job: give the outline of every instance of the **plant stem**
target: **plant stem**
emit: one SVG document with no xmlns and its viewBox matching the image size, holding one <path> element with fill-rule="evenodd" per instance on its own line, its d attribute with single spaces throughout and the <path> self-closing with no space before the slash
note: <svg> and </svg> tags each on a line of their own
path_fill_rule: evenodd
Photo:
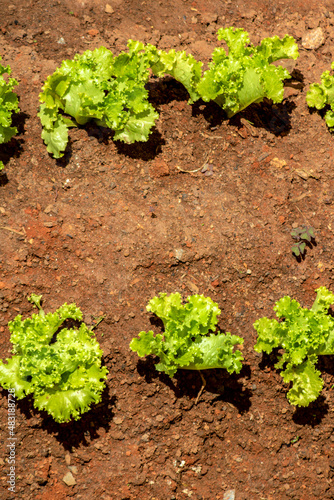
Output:
<svg viewBox="0 0 334 500">
<path fill-rule="evenodd" d="M 196 399 L 195 404 L 196 406 L 197 404 L 199 399 L 206 385 L 206 381 L 201 371 L 199 369 L 199 373 L 201 377 L 202 381 L 202 385 Z"/>
</svg>

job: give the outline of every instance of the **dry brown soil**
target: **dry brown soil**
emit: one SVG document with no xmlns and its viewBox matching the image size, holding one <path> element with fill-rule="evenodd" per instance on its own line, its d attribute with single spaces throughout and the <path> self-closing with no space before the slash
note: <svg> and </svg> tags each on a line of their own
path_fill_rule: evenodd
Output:
<svg viewBox="0 0 334 500">
<path fill-rule="evenodd" d="M 334 421 L 334 357 L 319 362 L 325 383 L 321 397 L 306 409 L 296 409 L 285 399 L 288 388 L 274 367 L 274 359 L 255 354 L 256 333 L 252 325 L 257 318 L 273 315 L 272 307 L 277 300 L 287 294 L 309 307 L 320 284 L 334 290 L 333 139 L 320 113 L 308 109 L 305 99 L 307 88 L 329 67 L 334 55 L 334 9 L 332 1 L 268 1 L 108 0 L 101 2 L 34 0 L 2 0 L 0 19 L 0 53 L 19 82 L 20 114 L 14 118 L 20 134 L 1 149 L 0 158 L 5 162 L 8 181 L 0 187 L 0 358 L 8 357 L 11 346 L 7 323 L 19 313 L 26 317 L 33 312 L 25 297 L 33 292 L 43 294 L 45 308 L 50 312 L 65 302 L 76 302 L 83 310 L 86 323 L 93 326 L 95 317 L 106 315 L 96 331 L 110 375 L 102 402 L 76 422 L 59 426 L 47 415 L 34 411 L 31 400 L 23 400 L 17 405 L 16 494 L 7 491 L 7 391 L 1 393 L 0 423 L 3 445 L 1 459 L 1 498 L 39 499 L 168 500 L 176 499 L 301 500 L 334 498 Z M 41 139 L 41 127 L 37 115 L 39 92 L 44 81 L 66 57 L 104 45 L 116 54 L 125 49 L 128 38 L 156 44 L 160 48 L 185 49 L 207 63 L 217 43 L 215 33 L 220 26 L 244 27 L 256 43 L 266 36 L 293 34 L 300 47 L 300 58 L 286 63 L 295 76 L 282 104 L 263 103 L 228 121 L 218 106 L 201 103 L 189 106 L 185 90 L 171 78 L 149 82 L 150 99 L 161 115 L 148 143 L 129 145 L 113 142 L 111 133 L 92 125 L 70 131 L 70 144 L 63 161 L 51 159 Z M 198 373 L 179 371 L 173 380 L 155 371 L 155 359 L 141 360 L 129 350 L 129 341 L 142 330 L 150 329 L 152 318 L 145 308 L 148 300 L 160 292 L 179 292 L 184 298 L 193 293 L 209 295 L 222 309 L 219 328 L 244 337 L 244 369 L 233 377 L 218 369 L 206 372 L 207 386 L 196 406 L 195 400 L 202 383 Z M 299 262 L 291 254 L 291 229 L 306 223 L 316 230 L 316 245 L 307 249 L 305 258 Z M 322 27 L 325 41 L 318 49 L 305 49 L 300 42 L 307 31 Z M 69 486 L 62 479 L 70 472 L 76 484 Z M 105 12 L 107 3 L 114 9 L 112 13 Z"/>
</svg>

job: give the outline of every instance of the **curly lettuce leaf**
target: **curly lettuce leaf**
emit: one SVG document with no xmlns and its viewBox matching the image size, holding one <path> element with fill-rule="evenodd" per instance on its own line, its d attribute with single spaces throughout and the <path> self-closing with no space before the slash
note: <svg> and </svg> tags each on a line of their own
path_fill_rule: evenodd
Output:
<svg viewBox="0 0 334 500">
<path fill-rule="evenodd" d="M 280 322 L 274 319 L 262 318 L 254 322 L 254 327 L 258 334 L 257 342 L 254 348 L 257 352 L 266 352 L 270 354 L 274 348 L 281 347 L 284 351 L 275 367 L 282 370 L 281 374 L 285 382 L 292 382 L 293 385 L 288 394 L 288 398 L 292 405 L 306 406 L 317 398 L 321 391 L 323 383 L 318 372 L 315 367 L 319 355 L 334 354 L 334 318 L 327 313 L 330 305 L 334 303 L 334 295 L 324 287 L 316 289 L 317 295 L 311 309 L 302 308 L 298 302 L 288 296 L 281 298 L 276 304 L 274 309 Z"/>
<path fill-rule="evenodd" d="M 321 76 L 321 84 L 315 83 L 311 84 L 306 96 L 306 100 L 309 107 L 314 107 L 319 110 L 323 109 L 327 106 L 330 106 L 330 108 L 325 115 L 325 120 L 327 125 L 331 130 L 334 126 L 334 75 L 330 75 L 330 71 L 326 70 Z M 331 65 L 332 71 L 334 68 L 334 61 Z"/>
<path fill-rule="evenodd" d="M 87 370 L 81 369 L 71 373 L 67 385 L 72 388 L 68 389 L 64 388 L 62 390 L 51 388 L 37 394 L 34 400 L 34 404 L 37 409 L 46 411 L 59 423 L 68 421 L 72 418 L 79 419 L 81 415 L 89 410 L 92 404 L 98 404 L 101 400 L 101 395 L 105 386 L 104 380 L 108 372 L 105 367 L 101 368 L 97 366 L 93 365 Z"/>
<path fill-rule="evenodd" d="M 11 335 L 10 339 L 13 345 L 14 352 L 20 354 L 24 352 L 26 345 L 35 344 L 45 345 L 49 343 L 54 335 L 66 319 L 71 319 L 81 321 L 82 319 L 82 311 L 74 304 L 67 304 L 65 303 L 53 313 L 49 313 L 45 314 L 41 308 L 38 314 L 32 314 L 31 318 L 28 318 L 22 321 L 22 316 L 20 315 L 16 316 L 13 321 L 10 321 L 8 325 Z"/>
<path fill-rule="evenodd" d="M 19 400 L 31 393 L 34 400 L 34 406 L 40 410 L 46 410 L 58 423 L 80 418 L 81 414 L 89 410 L 91 405 L 100 401 L 108 371 L 105 367 L 101 367 L 102 352 L 93 332 L 83 323 L 77 328 L 60 328 L 66 320 L 82 321 L 82 311 L 74 304 L 64 304 L 53 313 L 45 313 L 40 305 L 41 297 L 33 294 L 28 298 L 39 310 L 39 314 L 34 314 L 23 321 L 20 314 L 9 324 L 14 355 L 4 363 L 0 360 L 0 384 L 7 389 L 15 389 L 16 396 Z"/>
<path fill-rule="evenodd" d="M 190 96 L 189 104 L 193 103 L 201 97 L 196 89 L 202 75 L 202 62 L 198 61 L 190 54 L 188 54 L 184 51 L 176 51 L 173 49 L 168 52 L 158 49 L 151 45 L 147 45 L 146 49 L 152 56 L 151 68 L 153 73 L 158 77 L 162 77 L 168 74 L 184 85 Z"/>
<path fill-rule="evenodd" d="M 234 351 L 233 347 L 237 344 L 242 344 L 243 340 L 239 337 L 233 336 L 229 333 L 224 334 L 219 332 L 208 335 L 210 331 L 215 331 L 220 311 L 217 304 L 209 298 L 202 295 L 195 295 L 188 297 L 186 304 L 182 304 L 182 299 L 179 293 L 169 294 L 162 293 L 149 301 L 147 310 L 153 312 L 163 321 L 165 329 L 164 334 L 154 335 L 153 331 L 145 332 L 140 332 L 138 338 L 133 338 L 129 347 L 141 357 L 152 354 L 160 358 L 160 362 L 156 365 L 156 369 L 165 373 L 172 377 L 178 369 L 202 370 L 216 368 L 225 368 L 230 373 L 241 371 L 243 357 L 240 351 Z"/>
<path fill-rule="evenodd" d="M 13 136 L 17 134 L 17 128 L 11 126 L 12 122 L 12 113 L 19 113 L 18 99 L 17 94 L 13 92 L 14 87 L 19 83 L 13 78 L 9 78 L 5 79 L 3 75 L 7 73 L 8 77 L 11 73 L 11 70 L 9 66 L 5 67 L 0 64 L 0 144 L 8 142 Z"/>
<path fill-rule="evenodd" d="M 288 391 L 287 398 L 292 405 L 307 407 L 312 402 L 316 400 L 320 394 L 323 387 L 323 381 L 321 377 L 321 372 L 315 369 L 314 362 L 308 360 L 298 366 L 289 367 L 281 373 L 285 383 L 292 383 L 292 388 Z"/>
<path fill-rule="evenodd" d="M 149 68 L 151 63 L 152 55 L 146 52 L 142 43 L 129 40 L 128 45 L 128 52 L 123 52 L 115 58 L 110 51 L 104 47 L 75 56 L 73 60 L 67 60 L 51 75 L 47 79 L 40 95 L 41 106 L 38 115 L 41 121 L 43 129 L 42 136 L 48 150 L 56 159 L 63 156 L 68 140 L 68 128 L 79 125 L 85 125 L 88 121 L 93 120 L 100 126 L 108 127 L 115 131 L 114 139 L 130 143 L 137 141 L 147 141 L 152 128 L 159 115 L 148 101 L 148 93 L 145 86 L 149 78 Z"/>
<path fill-rule="evenodd" d="M 229 28 L 218 30 L 218 39 L 225 41 L 228 47 L 228 54 L 221 48 L 216 48 L 212 55 L 212 62 L 197 86 L 197 91 L 205 102 L 213 100 L 224 109 L 229 118 L 254 103 L 262 102 L 265 97 L 270 99 L 275 103 L 283 101 L 283 80 L 291 77 L 288 71 L 280 66 L 274 66 L 272 62 L 284 58 L 296 59 L 298 55 L 298 48 L 293 38 L 287 35 L 282 39 L 275 37 L 265 39 L 256 47 L 250 44 L 248 33 L 241 28 Z"/>
<path fill-rule="evenodd" d="M 234 346 L 243 344 L 243 338 L 228 333 L 224 334 L 217 331 L 217 334 L 212 334 L 208 337 L 203 337 L 200 341 L 198 345 L 201 355 L 201 359 L 196 359 L 194 363 L 184 366 L 184 368 L 189 369 L 203 370 L 209 368 L 225 368 L 230 374 L 240 372 L 242 368 L 242 364 L 243 356 L 239 350 L 234 351 Z"/>
<path fill-rule="evenodd" d="M 6 359 L 7 363 L 3 363 L 0 359 L 0 382 L 1 386 L 5 389 L 15 389 L 15 394 L 18 399 L 20 399 L 24 397 L 30 393 L 31 385 L 27 378 L 23 377 L 20 372 L 20 366 L 21 356 L 17 355 Z"/>
</svg>

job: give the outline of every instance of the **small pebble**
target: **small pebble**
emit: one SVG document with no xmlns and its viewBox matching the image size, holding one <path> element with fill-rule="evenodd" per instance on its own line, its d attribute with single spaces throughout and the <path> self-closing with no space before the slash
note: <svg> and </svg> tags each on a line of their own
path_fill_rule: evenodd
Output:
<svg viewBox="0 0 334 500">
<path fill-rule="evenodd" d="M 70 472 L 68 472 L 63 478 L 63 482 L 68 486 L 74 486 L 76 483 L 76 481 L 72 473 Z"/>
<path fill-rule="evenodd" d="M 228 490 L 224 493 L 223 500 L 235 500 L 235 490 Z"/>
</svg>

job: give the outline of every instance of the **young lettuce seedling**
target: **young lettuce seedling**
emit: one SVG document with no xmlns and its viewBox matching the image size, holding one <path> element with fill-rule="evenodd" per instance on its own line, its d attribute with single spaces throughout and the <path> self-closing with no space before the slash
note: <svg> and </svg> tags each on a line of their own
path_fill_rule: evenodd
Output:
<svg viewBox="0 0 334 500">
<path fill-rule="evenodd" d="M 276 315 L 281 321 L 264 317 L 254 322 L 254 327 L 259 335 L 254 349 L 258 352 L 265 352 L 269 354 L 276 348 L 281 348 L 285 350 L 275 367 L 282 370 L 281 374 L 285 383 L 291 382 L 292 386 L 287 395 L 288 400 L 292 405 L 307 406 L 319 396 L 323 386 L 323 382 L 320 371 L 315 368 L 319 355 L 334 355 L 334 318 L 328 314 L 328 309 L 334 302 L 334 295 L 324 287 L 316 289 L 317 295 L 311 309 L 302 308 L 298 302 L 288 296 L 281 298 L 276 304 L 274 308 Z"/>
<path fill-rule="evenodd" d="M 100 402 L 108 371 L 105 367 L 101 367 L 102 352 L 93 332 L 83 323 L 77 328 L 61 328 L 64 321 L 69 319 L 82 321 L 82 311 L 74 304 L 64 304 L 53 313 L 45 313 L 41 307 L 41 296 L 33 294 L 27 299 L 39 309 L 39 313 L 23 320 L 21 314 L 8 324 L 11 335 L 10 339 L 13 345 L 12 351 L 14 355 L 4 363 L 0 360 L 0 385 L 6 389 L 15 391 L 15 398 L 20 399 L 32 394 L 35 408 L 48 412 L 56 422 L 63 423 L 73 418 L 77 420 L 90 409 L 91 404 Z"/>
<path fill-rule="evenodd" d="M 197 370 L 203 370 L 217 368 L 225 368 L 230 374 L 241 372 L 243 356 L 239 350 L 233 351 L 234 346 L 243 343 L 243 339 L 229 333 L 224 334 L 220 332 L 210 333 L 216 331 L 217 317 L 220 313 L 218 306 L 212 299 L 201 295 L 193 295 L 187 298 L 187 304 L 182 304 L 182 299 L 180 293 L 173 293 L 168 296 L 165 292 L 151 299 L 146 307 L 147 311 L 154 312 L 164 323 L 164 333 L 154 335 L 153 331 L 143 331 L 139 333 L 139 338 L 133 338 L 129 347 L 141 357 L 151 354 L 160 357 L 160 362 L 156 365 L 156 369 L 172 377 L 178 369 Z"/>
<path fill-rule="evenodd" d="M 19 112 L 18 101 L 17 95 L 13 92 L 13 88 L 19 83 L 14 78 L 10 78 L 6 81 L 3 75 L 6 74 L 11 75 L 11 70 L 9 66 L 5 67 L 0 64 L 0 144 L 3 143 L 9 142 L 12 137 L 17 134 L 17 129 L 11 126 L 12 122 L 12 114 Z M 0 161 L 0 172 L 4 167 L 3 162 Z"/>
</svg>

